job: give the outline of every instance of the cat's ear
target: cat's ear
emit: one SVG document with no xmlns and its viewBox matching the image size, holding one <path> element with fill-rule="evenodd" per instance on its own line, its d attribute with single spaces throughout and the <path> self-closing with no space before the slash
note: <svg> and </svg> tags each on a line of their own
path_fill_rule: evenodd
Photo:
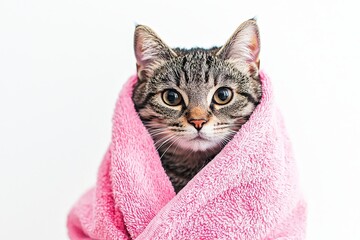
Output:
<svg viewBox="0 0 360 240">
<path fill-rule="evenodd" d="M 170 48 L 157 36 L 155 32 L 148 27 L 143 25 L 137 25 L 135 30 L 134 37 L 134 47 L 137 64 L 137 74 L 140 79 L 145 79 L 151 77 L 153 74 L 155 69 L 163 63 L 171 58 L 176 56 L 176 53 Z"/>
<path fill-rule="evenodd" d="M 239 26 L 234 33 L 223 47 L 217 52 L 217 56 L 227 61 L 231 62 L 238 68 L 243 71 L 246 70 L 253 74 L 258 72 L 260 63 L 259 57 L 260 49 L 260 43 L 259 32 L 257 24 L 255 19 L 251 19 L 246 21 Z"/>
</svg>

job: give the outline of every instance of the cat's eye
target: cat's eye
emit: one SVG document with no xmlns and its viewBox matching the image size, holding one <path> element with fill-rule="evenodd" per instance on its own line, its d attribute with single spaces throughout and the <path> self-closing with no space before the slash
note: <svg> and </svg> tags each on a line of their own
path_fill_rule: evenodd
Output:
<svg viewBox="0 0 360 240">
<path fill-rule="evenodd" d="M 182 98 L 181 94 L 176 91 L 177 90 L 171 89 L 167 89 L 169 90 L 165 90 L 162 95 L 162 98 L 165 103 L 170 106 L 176 106 L 180 104 L 182 100 Z"/>
<path fill-rule="evenodd" d="M 231 89 L 224 87 L 220 87 L 222 88 L 217 89 L 213 97 L 213 101 L 217 104 L 220 105 L 224 105 L 230 102 L 233 96 L 233 93 Z"/>
</svg>

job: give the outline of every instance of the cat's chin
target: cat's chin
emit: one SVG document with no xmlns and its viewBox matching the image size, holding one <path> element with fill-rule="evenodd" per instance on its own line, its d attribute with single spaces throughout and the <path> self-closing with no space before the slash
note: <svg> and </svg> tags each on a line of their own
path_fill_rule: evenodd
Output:
<svg viewBox="0 0 360 240">
<path fill-rule="evenodd" d="M 211 149 L 219 148 L 220 147 L 219 144 L 213 141 L 206 139 L 198 137 L 195 138 L 190 140 L 184 141 L 179 142 L 180 147 L 184 148 L 182 149 L 187 149 L 195 152 L 200 151 L 207 151 Z"/>
</svg>

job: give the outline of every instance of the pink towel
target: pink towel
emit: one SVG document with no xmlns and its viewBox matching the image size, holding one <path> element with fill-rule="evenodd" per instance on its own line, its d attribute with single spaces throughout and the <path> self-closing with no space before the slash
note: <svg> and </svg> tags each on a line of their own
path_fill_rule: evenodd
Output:
<svg viewBox="0 0 360 240">
<path fill-rule="evenodd" d="M 247 122 L 217 156 L 204 168 L 176 195 L 170 182 L 163 168 L 151 137 L 142 123 L 135 109 L 131 98 L 133 87 L 137 80 L 134 76 L 126 83 L 118 99 L 113 119 L 112 141 L 100 167 L 96 186 L 85 194 L 72 209 L 68 218 L 68 231 L 71 239 L 211 239 L 242 239 L 246 240 L 265 239 L 304 239 L 305 233 L 306 207 L 299 190 L 296 167 L 290 143 L 280 114 L 275 105 L 270 82 L 265 74 L 261 73 L 263 88 L 262 100 Z"/>
</svg>

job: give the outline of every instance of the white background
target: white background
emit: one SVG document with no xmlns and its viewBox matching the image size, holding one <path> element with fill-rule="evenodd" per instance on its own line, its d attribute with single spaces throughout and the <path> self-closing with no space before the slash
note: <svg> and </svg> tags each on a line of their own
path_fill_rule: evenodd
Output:
<svg viewBox="0 0 360 240">
<path fill-rule="evenodd" d="M 149 25 L 171 46 L 185 47 L 222 45 L 242 21 L 257 16 L 262 39 L 261 65 L 272 78 L 278 103 L 281 107 L 294 147 L 301 176 L 302 186 L 309 205 L 308 216 L 308 239 L 360 239 L 360 131 L 359 82 L 360 28 L 359 7 L 356 2 L 334 1 L 212 1 L 110 1 L 76 0 L 50 1 L 0 0 L 0 239 L 68 239 L 65 224 L 68 211 L 81 194 L 95 183 L 97 169 L 111 137 L 111 118 L 118 92 L 126 79 L 135 72 L 135 60 L 133 56 L 133 30 L 136 23 Z"/>
</svg>

